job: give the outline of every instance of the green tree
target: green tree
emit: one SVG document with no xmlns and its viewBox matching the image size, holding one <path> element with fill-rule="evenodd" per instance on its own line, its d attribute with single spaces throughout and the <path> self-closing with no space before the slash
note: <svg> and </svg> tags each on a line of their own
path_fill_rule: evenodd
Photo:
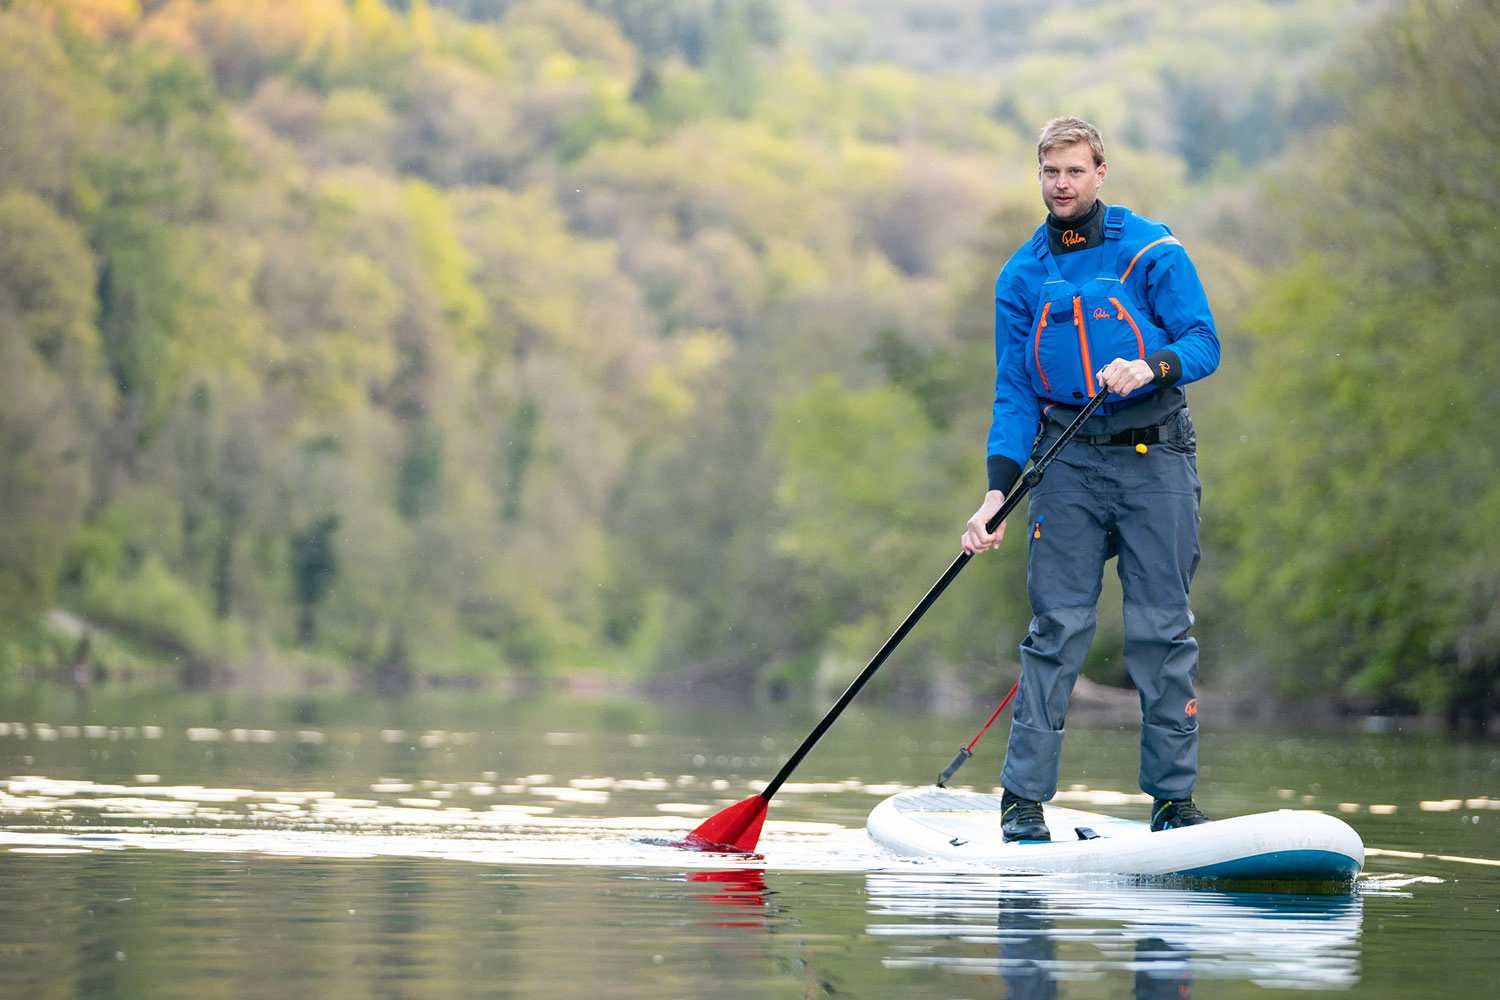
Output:
<svg viewBox="0 0 1500 1000">
<path fill-rule="evenodd" d="M 11 191 L 0 196 L 0 323 L 0 438 L 0 568 L 0 615 L 26 617 L 45 609 L 51 602 L 67 539 L 82 521 L 91 486 L 91 441 L 102 425 L 109 398 L 96 332 L 92 326 L 94 270 L 82 232 L 34 195 Z"/>
<path fill-rule="evenodd" d="M 726 5 L 724 16 L 714 28 L 704 68 L 710 91 L 716 98 L 723 111 L 732 118 L 747 118 L 751 116 L 758 94 L 758 82 L 753 39 L 745 13 L 738 3 Z"/>
<path fill-rule="evenodd" d="M 310 644 L 317 635 L 316 614 L 339 570 L 334 538 L 341 520 L 335 512 L 321 516 L 307 527 L 291 535 L 291 567 L 298 612 L 298 634 L 301 642 Z"/>
<path fill-rule="evenodd" d="M 1489 2 L 1414 4 L 1376 32 L 1350 83 L 1348 125 L 1301 147 L 1300 188 L 1321 192 L 1316 206 L 1293 205 L 1320 227 L 1299 265 L 1271 279 L 1248 321 L 1258 338 L 1240 423 L 1247 438 L 1223 492 L 1239 501 L 1221 536 L 1238 557 L 1228 588 L 1284 668 L 1280 682 L 1290 690 L 1339 693 L 1481 719 L 1499 710 L 1494 694 L 1500 674 L 1500 572 L 1500 490 L 1491 474 L 1496 456 L 1491 433 L 1500 412 L 1491 374 L 1500 362 L 1492 327 L 1500 298 L 1492 273 L 1500 260 L 1500 201 L 1491 182 L 1500 165 L 1500 94 L 1468 83 L 1500 43 L 1500 15 Z"/>
<path fill-rule="evenodd" d="M 440 430 L 425 420 L 417 423 L 399 470 L 397 488 L 397 510 L 407 521 L 415 521 L 435 506 L 441 494 L 443 463 L 443 438 Z"/>
</svg>

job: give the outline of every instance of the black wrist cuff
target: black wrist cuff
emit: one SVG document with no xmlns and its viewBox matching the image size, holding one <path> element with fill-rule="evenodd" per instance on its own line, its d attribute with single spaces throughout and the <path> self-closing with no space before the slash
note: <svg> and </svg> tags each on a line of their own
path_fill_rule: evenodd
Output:
<svg viewBox="0 0 1500 1000">
<path fill-rule="evenodd" d="M 987 460 L 988 490 L 998 490 L 1009 495 L 1015 483 L 1020 476 L 1022 471 L 1020 465 L 1006 457 L 998 455 L 988 455 Z"/>
<path fill-rule="evenodd" d="M 1179 357 L 1174 351 L 1162 349 L 1152 353 L 1145 360 L 1152 369 L 1153 373 L 1153 384 L 1159 387 L 1168 387 L 1173 385 L 1183 376 Z"/>
</svg>

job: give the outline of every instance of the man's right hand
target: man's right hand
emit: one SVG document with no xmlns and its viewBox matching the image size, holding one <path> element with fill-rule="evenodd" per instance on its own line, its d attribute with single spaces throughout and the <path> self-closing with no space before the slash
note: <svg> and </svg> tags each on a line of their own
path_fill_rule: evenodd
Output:
<svg viewBox="0 0 1500 1000">
<path fill-rule="evenodd" d="M 998 546 L 1004 536 L 1005 525 L 1003 521 L 992 534 L 987 528 L 988 521 L 999 511 L 1005 500 L 1005 494 L 998 490 L 989 490 L 983 504 L 969 520 L 961 540 L 962 550 L 972 555 Z"/>
</svg>

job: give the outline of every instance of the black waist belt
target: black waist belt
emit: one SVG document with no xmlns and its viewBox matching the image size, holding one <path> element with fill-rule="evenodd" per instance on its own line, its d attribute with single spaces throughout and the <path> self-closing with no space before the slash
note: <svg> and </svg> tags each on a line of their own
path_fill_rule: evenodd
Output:
<svg viewBox="0 0 1500 1000">
<path fill-rule="evenodd" d="M 1133 446 L 1143 444 L 1148 445 L 1160 443 L 1160 427 L 1152 426 L 1144 428 L 1134 428 L 1111 435 L 1078 435 L 1075 440 L 1098 446 Z"/>
<path fill-rule="evenodd" d="M 1096 446 L 1129 446 L 1158 444 L 1161 440 L 1161 429 L 1158 425 L 1149 427 L 1128 429 L 1112 435 L 1094 435 L 1078 434 L 1072 440 Z M 1047 434 L 1046 439 L 1055 439 L 1061 436 L 1062 429 L 1058 428 L 1057 432 Z"/>
</svg>

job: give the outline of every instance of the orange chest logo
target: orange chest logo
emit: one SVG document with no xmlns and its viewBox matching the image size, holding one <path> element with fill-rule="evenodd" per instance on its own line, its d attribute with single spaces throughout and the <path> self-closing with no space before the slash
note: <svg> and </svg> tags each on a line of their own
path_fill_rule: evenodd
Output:
<svg viewBox="0 0 1500 1000">
<path fill-rule="evenodd" d="M 1110 318 L 1108 312 L 1101 307 L 1094 309 L 1093 316 L 1094 319 L 1106 319 Z"/>
<path fill-rule="evenodd" d="M 1068 230 L 1061 235 L 1061 243 L 1065 246 L 1071 247 L 1086 241 L 1084 236 L 1073 230 Z"/>
</svg>

